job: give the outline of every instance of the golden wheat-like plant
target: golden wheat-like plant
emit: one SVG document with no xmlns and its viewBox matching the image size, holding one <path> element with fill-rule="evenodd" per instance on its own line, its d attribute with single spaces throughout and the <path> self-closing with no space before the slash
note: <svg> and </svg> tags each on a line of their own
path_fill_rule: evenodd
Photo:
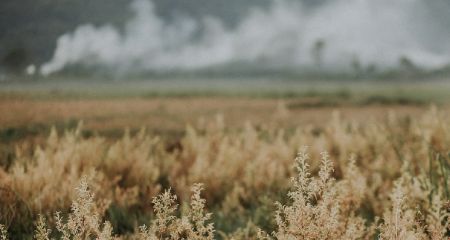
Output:
<svg viewBox="0 0 450 240">
<path fill-rule="evenodd" d="M 311 176 L 309 166 L 307 153 L 303 150 L 296 159 L 298 175 L 293 181 L 293 190 L 289 192 L 288 196 L 292 203 L 291 205 L 278 204 L 278 209 L 275 216 L 278 228 L 274 235 L 276 239 L 305 239 L 309 240 L 316 239 L 361 239 L 366 233 L 366 228 L 364 219 L 355 214 L 364 196 L 364 185 L 365 179 L 357 173 L 353 163 L 350 163 L 348 169 L 349 179 L 338 181 L 332 177 L 333 169 L 333 165 L 327 153 L 322 153 L 321 167 L 317 178 Z"/>
<path fill-rule="evenodd" d="M 352 121 L 334 113 L 328 125 L 302 125 L 295 129 L 284 129 L 278 122 L 256 125 L 246 121 L 241 128 L 228 128 L 223 118 L 205 122 L 203 126 L 187 127 L 184 135 L 174 140 L 151 134 L 143 130 L 135 134 L 127 133 L 120 139 L 107 139 L 98 135 L 83 137 L 80 128 L 59 135 L 54 128 L 48 138 L 30 154 L 18 147 L 12 164 L 9 168 L 0 167 L 0 223 L 4 224 L 0 233 L 6 238 L 6 227 L 14 240 L 19 230 L 32 234 L 30 223 L 37 222 L 34 234 L 43 240 L 61 234 L 67 238 L 82 237 L 112 238 L 114 220 L 111 215 L 127 218 L 127 228 L 115 231 L 122 237 L 140 237 L 144 239 L 177 238 L 210 239 L 220 235 L 224 239 L 254 239 L 258 236 L 279 239 L 367 239 L 373 236 L 383 239 L 446 239 L 449 235 L 450 158 L 448 154 L 450 143 L 450 125 L 443 113 L 434 108 L 422 116 L 413 118 L 388 114 L 384 120 Z M 43 224 L 54 212 L 60 210 L 56 229 L 50 219 L 48 228 Z M 299 146 L 309 146 L 308 151 L 301 152 L 296 159 L 296 169 L 291 166 Z M 85 175 L 91 176 L 88 188 L 78 185 Z M 133 231 L 140 223 L 153 217 L 152 210 L 155 218 L 140 230 Z M 107 215 L 103 212 L 107 206 L 92 197 L 112 203 Z M 214 216 L 204 212 L 206 201 Z M 204 183 L 206 189 L 200 193 L 198 182 Z M 159 195 L 161 188 L 172 189 Z M 274 219 L 269 219 L 274 208 L 276 212 Z M 276 201 L 282 202 L 277 208 L 272 205 Z M 215 230 L 210 222 L 218 223 Z M 154 199 L 152 205 L 147 199 Z"/>
</svg>

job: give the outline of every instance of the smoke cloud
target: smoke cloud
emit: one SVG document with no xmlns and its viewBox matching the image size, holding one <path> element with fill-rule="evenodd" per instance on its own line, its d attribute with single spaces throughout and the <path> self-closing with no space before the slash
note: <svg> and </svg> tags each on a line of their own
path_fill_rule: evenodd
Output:
<svg viewBox="0 0 450 240">
<path fill-rule="evenodd" d="M 205 17 L 200 21 L 185 17 L 168 23 L 156 15 L 153 3 L 147 0 L 134 0 L 131 5 L 134 15 L 122 30 L 110 25 L 98 27 L 90 25 L 82 25 L 73 32 L 62 35 L 57 42 L 57 46 L 52 59 L 40 68 L 41 73 L 47 75 L 60 71 L 69 65 L 80 65 L 88 67 L 102 67 L 120 73 L 128 73 L 138 71 L 152 71 L 161 72 L 183 70 L 196 70 L 235 63 L 243 63 L 261 66 L 306 68 L 319 66 L 325 71 L 346 71 L 356 64 L 363 66 L 375 65 L 379 68 L 384 69 L 398 66 L 400 58 L 406 59 L 416 65 L 428 69 L 440 68 L 450 63 L 450 44 L 449 17 L 444 13 L 439 14 L 440 2 L 423 0 L 342 0 L 328 1 L 315 9 L 306 8 L 300 1 L 274 0 L 268 9 L 256 8 L 250 11 L 239 24 L 231 29 L 226 27 L 219 19 L 212 17 Z"/>
</svg>

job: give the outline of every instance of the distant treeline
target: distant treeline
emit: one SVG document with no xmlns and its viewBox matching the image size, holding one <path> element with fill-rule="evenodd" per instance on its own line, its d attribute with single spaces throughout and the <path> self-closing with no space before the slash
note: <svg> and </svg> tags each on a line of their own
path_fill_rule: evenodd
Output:
<svg viewBox="0 0 450 240">
<path fill-rule="evenodd" d="M 58 37 L 67 32 L 73 31 L 78 25 L 90 23 L 95 25 L 112 24 L 120 28 L 131 15 L 129 8 L 130 0 L 56 0 L 1 0 L 0 5 L 0 72 L 22 72 L 27 65 L 34 64 L 38 65 L 49 60 L 52 56 Z M 204 16 L 212 16 L 220 18 L 225 23 L 232 26 L 253 7 L 267 5 L 272 0 L 225 0 L 151 0 L 155 3 L 157 15 L 168 21 L 179 16 L 188 16 L 195 19 Z M 292 0 L 296 1 L 303 1 L 309 6 L 317 5 L 328 0 Z"/>
<path fill-rule="evenodd" d="M 22 71 L 29 64 L 39 64 L 49 60 L 55 48 L 57 39 L 60 35 L 73 30 L 81 24 L 91 23 L 97 25 L 109 23 L 119 27 L 130 17 L 129 0 L 64 0 L 60 1 L 44 0 L 1 0 L 0 5 L 0 68 L 15 72 Z M 239 0 L 192 0 L 188 1 L 180 0 L 153 0 L 156 6 L 157 13 L 163 18 L 169 20 L 180 13 L 195 18 L 207 14 L 216 16 L 231 24 L 235 21 L 240 14 L 251 6 L 257 4 L 263 4 L 268 1 L 250 0 L 243 2 Z"/>
</svg>

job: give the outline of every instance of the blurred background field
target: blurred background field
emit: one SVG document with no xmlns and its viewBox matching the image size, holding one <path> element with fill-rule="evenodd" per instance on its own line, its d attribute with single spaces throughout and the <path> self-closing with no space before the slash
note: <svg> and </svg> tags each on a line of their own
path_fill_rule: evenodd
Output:
<svg viewBox="0 0 450 240">
<path fill-rule="evenodd" d="M 83 122 L 83 131 L 86 136 L 99 135 L 113 139 L 121 138 L 127 128 L 134 133 L 143 127 L 149 131 L 175 141 L 183 136 L 186 125 L 196 125 L 200 121 L 223 115 L 228 126 L 232 128 L 242 127 L 242 123 L 248 121 L 258 125 L 269 125 L 276 121 L 279 127 L 290 129 L 303 125 L 323 126 L 327 124 L 333 112 L 338 111 L 347 119 L 356 121 L 375 120 L 383 120 L 390 111 L 402 116 L 418 116 L 429 110 L 430 106 L 436 106 L 442 111 L 446 112 L 450 102 L 450 82 L 446 79 L 396 80 L 306 80 L 262 78 L 214 78 L 210 79 L 196 78 L 167 78 L 123 80 L 114 82 L 96 79 L 73 79 L 65 77 L 61 79 L 26 79 L 0 83 L 0 120 L 1 152 L 3 159 L 12 159 L 14 148 L 17 144 L 30 143 L 34 146 L 45 140 L 53 126 L 60 132 L 77 127 L 79 123 Z M 280 112 L 287 116 L 279 117 Z"/>
<path fill-rule="evenodd" d="M 419 114 L 434 105 L 445 111 L 450 100 L 450 84 L 447 79 L 391 81 L 319 80 L 311 81 L 279 79 L 174 79 L 132 80 L 111 82 L 98 80 L 64 79 L 15 81 L 1 84 L 0 93 L 0 109 L 2 113 L 0 120 L 3 143 L 19 140 L 24 138 L 48 133 L 51 126 L 56 126 L 60 129 L 76 126 L 78 122 L 83 121 L 85 130 L 98 132 L 117 137 L 126 127 L 135 130 L 143 126 L 152 131 L 169 134 L 179 134 L 187 124 L 193 124 L 203 117 L 212 117 L 219 114 L 225 115 L 228 123 L 234 127 L 247 120 L 255 123 L 262 124 L 282 107 L 290 115 L 283 120 L 284 127 L 292 127 L 299 124 L 326 123 L 331 111 L 338 110 L 345 116 L 359 120 L 383 117 L 387 111 L 394 111 L 403 114 Z"/>
<path fill-rule="evenodd" d="M 170 100 L 193 101 L 197 99 L 211 99 L 224 104 L 238 100 L 253 102 L 276 102 L 280 100 L 291 110 L 300 109 L 333 107 L 354 108 L 389 106 L 398 107 L 403 105 L 414 107 L 426 107 L 432 104 L 441 105 L 446 105 L 450 99 L 449 91 L 450 85 L 447 78 L 439 79 L 428 79 L 399 81 L 395 80 L 375 81 L 351 80 L 292 80 L 267 78 L 269 79 L 202 79 L 179 78 L 177 79 L 161 79 L 112 81 L 103 81 L 88 79 L 58 80 L 60 79 L 42 80 L 14 81 L 1 84 L 0 93 L 0 99 L 6 103 L 23 103 L 34 102 L 39 105 L 46 103 L 59 102 L 63 104 L 78 104 L 91 102 L 108 103 L 132 101 L 157 105 L 158 102 L 170 102 Z M 8 117 L 2 120 L 3 124 L 10 125 L 15 121 Z M 131 104 L 124 104 L 131 108 L 140 108 Z M 5 111 L 10 104 L 2 104 Z M 9 115 L 20 114 L 16 111 Z M 219 106 L 216 112 L 223 110 Z M 206 105 L 211 104 L 207 101 L 203 101 Z M 142 108 L 143 114 L 148 109 Z M 195 108 L 201 112 L 203 108 Z M 270 109 L 272 105 L 265 106 Z M 165 108 L 164 104 L 159 108 Z M 35 114 L 37 118 L 41 114 Z"/>
</svg>

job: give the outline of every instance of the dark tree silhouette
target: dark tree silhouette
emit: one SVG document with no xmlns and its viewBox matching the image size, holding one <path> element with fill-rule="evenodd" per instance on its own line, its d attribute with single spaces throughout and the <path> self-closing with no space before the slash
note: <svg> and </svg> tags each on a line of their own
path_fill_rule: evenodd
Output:
<svg viewBox="0 0 450 240">
<path fill-rule="evenodd" d="M 19 47 L 9 50 L 6 54 L 2 59 L 2 64 L 7 70 L 11 72 L 18 73 L 23 72 L 29 60 L 28 54 L 25 48 Z"/>
</svg>

